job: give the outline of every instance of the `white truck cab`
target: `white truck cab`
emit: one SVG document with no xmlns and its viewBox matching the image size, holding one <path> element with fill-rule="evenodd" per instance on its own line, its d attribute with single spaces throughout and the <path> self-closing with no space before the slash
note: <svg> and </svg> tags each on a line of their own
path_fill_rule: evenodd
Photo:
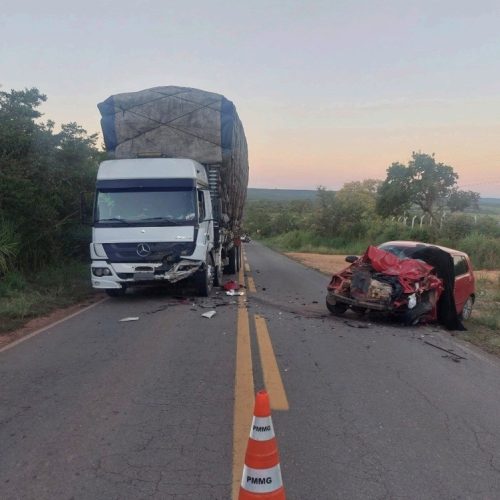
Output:
<svg viewBox="0 0 500 500">
<path fill-rule="evenodd" d="M 123 294 L 128 286 L 163 281 L 173 283 L 193 275 L 200 295 L 208 295 L 214 279 L 216 284 L 220 284 L 222 269 L 221 250 L 214 238 L 214 227 L 218 230 L 214 218 L 206 167 L 192 159 L 166 158 L 138 158 L 103 161 L 98 169 L 92 238 L 90 247 L 92 287 L 102 289 L 112 296 Z"/>
</svg>

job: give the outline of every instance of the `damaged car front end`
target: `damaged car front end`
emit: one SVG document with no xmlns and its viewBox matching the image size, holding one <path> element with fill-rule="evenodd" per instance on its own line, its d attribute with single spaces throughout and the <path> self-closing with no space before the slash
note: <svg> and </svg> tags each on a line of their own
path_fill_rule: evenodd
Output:
<svg viewBox="0 0 500 500">
<path fill-rule="evenodd" d="M 436 274 L 433 267 L 420 260 L 412 259 L 400 259 L 393 254 L 371 245 L 362 257 L 354 260 L 352 257 L 347 259 L 352 264 L 339 273 L 334 274 L 328 286 L 328 291 L 326 299 L 326 306 L 331 313 L 337 315 L 343 314 L 349 308 L 358 313 L 363 313 L 369 311 L 376 311 L 396 316 L 406 324 L 414 325 L 423 320 L 436 320 L 436 305 L 443 290 L 443 282 Z"/>
</svg>

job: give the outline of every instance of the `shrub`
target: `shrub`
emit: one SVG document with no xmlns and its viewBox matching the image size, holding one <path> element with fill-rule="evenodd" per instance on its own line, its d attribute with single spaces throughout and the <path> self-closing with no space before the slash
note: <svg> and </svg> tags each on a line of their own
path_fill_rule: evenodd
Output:
<svg viewBox="0 0 500 500">
<path fill-rule="evenodd" d="M 500 238 L 496 238 L 477 233 L 473 233 L 461 239 L 457 240 L 455 246 L 456 248 L 469 254 L 476 269 L 496 269 L 500 268 Z"/>
</svg>

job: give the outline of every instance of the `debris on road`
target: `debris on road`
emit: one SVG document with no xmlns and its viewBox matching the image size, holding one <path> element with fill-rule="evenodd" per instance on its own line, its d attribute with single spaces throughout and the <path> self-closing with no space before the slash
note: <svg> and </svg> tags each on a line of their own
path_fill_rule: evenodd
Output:
<svg viewBox="0 0 500 500">
<path fill-rule="evenodd" d="M 206 318 L 211 319 L 216 313 L 216 311 L 214 310 L 212 310 L 202 314 L 201 316 Z"/>
<path fill-rule="evenodd" d="M 424 340 L 423 343 L 424 343 L 447 353 L 451 356 L 454 361 L 459 362 L 456 360 L 467 360 L 467 358 L 455 353 L 451 350 L 449 350 L 434 344 L 428 341 Z"/>
<path fill-rule="evenodd" d="M 227 291 L 224 293 L 228 296 L 243 296 L 244 294 L 244 292 L 240 291 L 241 292 L 237 292 L 233 289 L 231 289 Z"/>
<path fill-rule="evenodd" d="M 139 317 L 126 317 L 121 319 L 120 318 L 119 322 L 123 322 L 138 321 L 139 319 Z"/>
<path fill-rule="evenodd" d="M 370 327 L 371 326 L 370 324 L 362 323 L 355 323 L 348 321 L 344 321 L 345 324 L 350 327 L 355 328 L 366 329 Z"/>
<path fill-rule="evenodd" d="M 230 280 L 223 285 L 224 290 L 229 291 L 233 290 L 238 290 L 240 287 L 239 283 L 235 282 L 234 280 Z"/>
</svg>

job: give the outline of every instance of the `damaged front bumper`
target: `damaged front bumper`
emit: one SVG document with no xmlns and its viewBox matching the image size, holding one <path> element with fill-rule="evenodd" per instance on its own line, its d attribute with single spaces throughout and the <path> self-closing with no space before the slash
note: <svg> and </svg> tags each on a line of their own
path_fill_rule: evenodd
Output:
<svg viewBox="0 0 500 500">
<path fill-rule="evenodd" d="M 150 284 L 165 281 L 169 283 L 175 283 L 188 278 L 198 271 L 203 264 L 203 261 L 197 261 L 184 259 L 166 268 L 164 264 L 160 263 L 144 263 L 138 264 L 116 263 L 110 263 L 103 261 L 94 261 L 91 266 L 92 284 L 93 288 L 100 289 L 118 289 L 124 286 L 133 285 Z M 107 274 L 102 276 L 103 272 Z"/>
<path fill-rule="evenodd" d="M 395 306 L 392 303 L 376 302 L 365 300 L 365 301 L 348 297 L 329 291 L 327 295 L 327 301 L 330 305 L 334 305 L 340 303 L 346 304 L 352 307 L 353 306 L 357 308 L 362 308 L 384 312 L 392 312 L 395 310 Z"/>
</svg>

